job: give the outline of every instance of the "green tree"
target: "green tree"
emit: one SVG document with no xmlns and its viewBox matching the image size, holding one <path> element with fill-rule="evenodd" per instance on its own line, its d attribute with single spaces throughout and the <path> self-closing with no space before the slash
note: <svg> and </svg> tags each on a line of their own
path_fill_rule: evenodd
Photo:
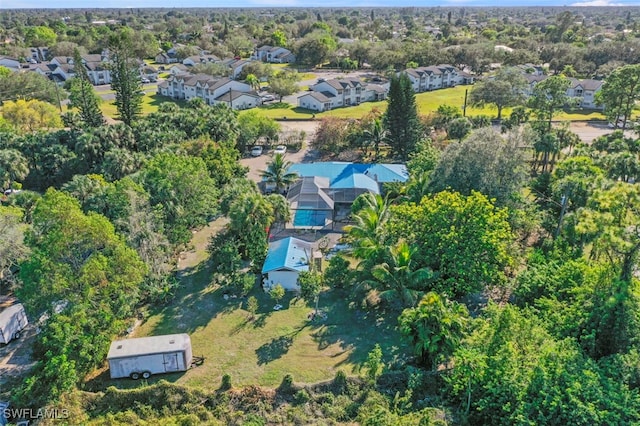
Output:
<svg viewBox="0 0 640 426">
<path fill-rule="evenodd" d="M 314 67 L 318 65 L 321 65 L 328 60 L 330 56 L 337 48 L 337 43 L 331 34 L 324 30 L 317 30 L 308 34 L 298 41 L 294 47 L 294 51 L 296 54 L 296 62 Z"/>
<path fill-rule="evenodd" d="M 115 99 L 114 103 L 117 110 L 117 118 L 129 126 L 139 117 L 142 111 L 142 102 L 143 94 L 142 85 L 139 75 L 138 67 L 132 52 L 132 43 L 128 33 L 124 31 L 111 35 L 109 41 L 109 46 L 111 65 L 110 71 L 112 80 L 111 87 L 115 92 Z"/>
<path fill-rule="evenodd" d="M 356 258 L 361 260 L 361 270 L 370 272 L 372 266 L 378 263 L 382 263 L 382 257 L 385 247 L 385 226 L 389 216 L 388 210 L 389 210 L 388 202 L 379 195 L 375 195 L 370 193 L 365 193 L 357 198 L 352 207 L 352 218 L 354 223 L 345 227 L 349 241 L 354 245 L 353 254 Z"/>
<path fill-rule="evenodd" d="M 366 369 L 366 377 L 371 383 L 375 385 L 384 368 L 384 363 L 382 362 L 382 358 L 383 354 L 380 346 L 377 342 L 374 347 L 368 354 L 364 366 Z"/>
<path fill-rule="evenodd" d="M 246 309 L 249 313 L 249 317 L 250 319 L 254 319 L 257 312 L 259 308 L 258 299 L 254 296 L 252 296 L 247 299 Z"/>
<path fill-rule="evenodd" d="M 391 237 L 398 240 L 404 238 L 411 245 L 417 246 L 418 250 L 414 257 L 417 268 L 427 267 L 434 271 L 434 287 L 439 293 L 455 297 L 478 291 L 489 285 L 503 285 L 506 281 L 505 269 L 514 263 L 512 247 L 513 237 L 508 220 L 507 210 L 495 207 L 484 195 L 474 191 L 467 197 L 455 192 L 444 191 L 436 194 L 432 197 L 424 197 L 419 204 L 401 204 L 390 208 L 391 212 L 387 231 Z"/>
<path fill-rule="evenodd" d="M 464 305 L 449 301 L 436 293 L 432 292 L 426 294 L 415 308 L 405 309 L 398 319 L 401 333 L 410 338 L 414 351 L 422 365 L 428 368 L 435 369 L 440 361 L 445 361 L 454 353 L 465 333 L 465 329 L 468 318 L 468 313 Z"/>
<path fill-rule="evenodd" d="M 78 64 L 75 68 L 75 78 L 71 80 L 70 87 L 70 107 L 78 109 L 80 117 L 85 126 L 90 127 L 97 127 L 102 126 L 105 122 L 99 107 L 101 99 L 94 91 L 93 86 L 88 76 L 86 69 L 83 65 L 82 59 L 79 50 L 75 49 L 73 53 L 74 63 Z"/>
<path fill-rule="evenodd" d="M 257 192 L 251 193 L 243 193 L 230 204 L 228 217 L 230 218 L 229 228 L 232 233 L 238 240 L 240 244 L 240 251 L 243 257 L 250 260 L 255 269 L 261 268 L 267 253 L 268 245 L 268 232 L 274 220 L 274 215 L 273 208 L 267 199 Z"/>
<path fill-rule="evenodd" d="M 282 193 L 282 191 L 297 181 L 298 177 L 297 173 L 288 171 L 293 163 L 286 160 L 284 154 L 276 154 L 271 161 L 267 163 L 267 169 L 260 172 L 263 179 L 267 184 L 272 184 L 274 187 L 277 193 Z"/>
<path fill-rule="evenodd" d="M 260 88 L 260 81 L 256 75 L 252 74 L 248 74 L 245 78 L 245 83 L 249 85 L 253 90 L 259 90 Z"/>
<path fill-rule="evenodd" d="M 388 302 L 392 301 L 399 297 L 402 306 L 413 306 L 427 287 L 433 276 L 432 271 L 427 268 L 416 268 L 416 262 L 413 260 L 417 249 L 408 245 L 406 241 L 400 240 L 397 244 L 390 248 L 385 256 L 388 261 L 374 266 L 371 272 L 373 279 L 369 282 L 380 292 L 379 297 Z"/>
<path fill-rule="evenodd" d="M 285 291 L 281 284 L 277 283 L 274 287 L 270 289 L 269 293 L 271 298 L 278 304 L 282 299 L 285 295 Z"/>
<path fill-rule="evenodd" d="M 470 104 L 474 106 L 482 107 L 487 104 L 494 105 L 497 109 L 497 118 L 499 121 L 502 117 L 502 110 L 506 107 L 511 107 L 523 104 L 525 100 L 523 93 L 527 83 L 520 70 L 506 67 L 500 69 L 493 78 L 487 78 L 476 83 L 473 87 L 470 93 Z"/>
<path fill-rule="evenodd" d="M 23 181 L 29 173 L 28 161 L 17 149 L 2 149 L 0 152 L 0 187 L 7 188 L 13 188 L 15 183 L 19 181 Z"/>
<path fill-rule="evenodd" d="M 175 243 L 187 243 L 191 237 L 190 228 L 204 225 L 217 211 L 219 191 L 209 174 L 203 159 L 167 153 L 161 153 L 149 160 L 141 171 L 141 183 L 150 195 L 151 204 L 155 206 L 161 206 L 166 232 L 170 242 Z"/>
<path fill-rule="evenodd" d="M 270 35 L 271 43 L 275 46 L 285 47 L 287 46 L 287 42 L 286 35 L 283 30 L 277 29 Z"/>
<path fill-rule="evenodd" d="M 243 152 L 251 146 L 256 144 L 260 138 L 265 138 L 268 143 L 277 140 L 281 128 L 280 124 L 273 119 L 265 117 L 254 110 L 242 114 L 238 119 L 239 135 L 237 142 L 238 150 Z"/>
<path fill-rule="evenodd" d="M 640 65 L 626 65 L 615 70 L 609 75 L 603 84 L 602 88 L 596 95 L 596 102 L 600 105 L 605 106 L 604 113 L 608 120 L 613 123 L 617 123 L 621 119 L 624 128 L 632 113 L 638 100 L 640 100 Z"/>
<path fill-rule="evenodd" d="M 566 93 L 571 84 L 570 80 L 563 76 L 552 76 L 535 85 L 531 96 L 528 101 L 528 105 L 533 111 L 533 113 L 539 121 L 546 122 L 545 132 L 550 132 L 552 119 L 557 112 L 563 108 L 570 105 L 571 99 Z"/>
<path fill-rule="evenodd" d="M 36 99 L 47 102 L 53 105 L 60 106 L 60 101 L 66 97 L 66 93 L 53 82 L 46 77 L 36 72 L 29 72 L 19 73 L 9 72 L 9 74 L 0 73 L 0 101 L 7 101 L 20 99 L 29 100 Z"/>
<path fill-rule="evenodd" d="M 271 91 L 279 97 L 279 101 L 282 102 L 282 97 L 294 94 L 298 89 L 297 82 L 299 78 L 296 72 L 286 71 L 280 71 L 272 76 L 269 80 Z"/>
<path fill-rule="evenodd" d="M 380 149 L 382 145 L 386 143 L 387 139 L 387 131 L 384 127 L 382 122 L 379 118 L 375 118 L 371 124 L 369 128 L 365 128 L 361 136 L 364 141 L 366 145 L 372 145 L 374 149 L 374 162 L 378 161 L 380 157 Z"/>
<path fill-rule="evenodd" d="M 527 176 L 524 167 L 525 162 L 521 147 L 529 145 L 528 140 L 532 135 L 514 132 L 503 138 L 502 136 L 490 128 L 482 128 L 475 131 L 462 142 L 449 144 L 441 155 L 433 173 L 430 187 L 435 192 L 451 189 L 465 195 L 470 195 L 472 191 L 478 191 L 504 205 L 516 193 L 522 189 Z"/>
<path fill-rule="evenodd" d="M 300 296 L 308 303 L 314 303 L 315 314 L 318 314 L 318 310 L 319 296 L 323 286 L 322 275 L 317 272 L 312 270 L 302 271 L 298 274 L 297 284 L 300 286 Z M 310 263 L 313 260 L 309 259 Z M 308 254 L 310 257 L 311 253 Z"/>
<path fill-rule="evenodd" d="M 447 127 L 447 134 L 450 139 L 456 139 L 460 142 L 470 133 L 472 129 L 472 125 L 470 121 L 465 117 L 462 117 L 451 120 L 448 124 Z"/>
<path fill-rule="evenodd" d="M 401 74 L 396 77 L 392 77 L 390 85 L 388 101 L 388 106 L 383 119 L 384 126 L 388 133 L 388 142 L 391 148 L 392 155 L 406 161 L 411 153 L 415 150 L 418 143 L 422 137 L 422 128 L 418 116 L 417 108 L 415 100 L 415 94 L 412 88 L 410 80 L 406 74 Z"/>
<path fill-rule="evenodd" d="M 46 102 L 35 99 L 27 100 L 19 99 L 15 101 L 5 101 L 2 110 L 2 115 L 5 120 L 17 130 L 21 132 L 31 132 L 40 130 L 60 128 L 62 124 L 59 113 L 54 106 Z"/>
</svg>

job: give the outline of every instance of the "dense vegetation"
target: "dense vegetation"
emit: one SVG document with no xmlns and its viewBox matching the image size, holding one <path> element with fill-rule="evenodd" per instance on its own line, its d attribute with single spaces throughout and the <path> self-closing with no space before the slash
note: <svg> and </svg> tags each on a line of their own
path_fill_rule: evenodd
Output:
<svg viewBox="0 0 640 426">
<path fill-rule="evenodd" d="M 572 101 L 565 96 L 569 75 L 610 76 L 599 96 L 611 109 L 608 118 L 630 120 L 638 96 L 638 64 L 638 53 L 635 9 L 552 9 L 517 9 L 504 16 L 504 10 L 466 9 L 278 10 L 267 18 L 258 11 L 90 11 L 62 20 L 38 12 L 6 11 L 1 16 L 6 52 L 21 56 L 25 46 L 48 44 L 56 54 L 97 51 L 111 43 L 119 69 L 114 88 L 121 123 L 104 125 L 83 75 L 68 89 L 78 114 L 65 114 L 65 129 L 54 106 L 58 93 L 40 80 L 23 81 L 23 94 L 0 72 L 0 92 L 5 99 L 0 137 L 0 185 L 22 191 L 8 195 L 0 208 L 0 291 L 17 293 L 33 319 L 42 318 L 34 346 L 35 368 L 11 392 L 15 406 L 66 405 L 81 422 L 91 424 L 188 424 L 354 422 L 365 424 L 432 424 L 523 425 L 562 423 L 574 425 L 639 423 L 640 295 L 637 266 L 640 249 L 640 141 L 618 129 L 585 145 L 564 126 L 551 123 L 559 110 Z M 306 67 L 334 62 L 381 69 L 449 62 L 483 74 L 494 60 L 505 64 L 498 88 L 487 79 L 472 92 L 471 102 L 514 108 L 498 132 L 487 117 L 465 117 L 459 109 L 443 106 L 430 116 L 420 116 L 405 76 L 392 76 L 388 110 L 355 120 L 323 119 L 314 137 L 312 146 L 329 159 L 347 155 L 360 161 L 407 161 L 409 181 L 387 185 L 384 197 L 368 194 L 356 199 L 345 238 L 353 251 L 333 257 L 325 270 L 300 275 L 301 298 L 316 309 L 325 292 L 340 292 L 351 308 L 377 314 L 405 339 L 410 350 L 394 360 L 377 345 L 369 352 L 357 378 L 338 371 L 332 381 L 310 385 L 297 384 L 287 375 L 278 389 L 235 388 L 229 375 L 216 393 L 165 383 L 128 390 L 81 391 L 87 376 L 103 363 L 108 345 L 142 309 L 160 307 L 171 300 L 180 282 L 173 272 L 177 254 L 188 245 L 194 229 L 223 214 L 229 223 L 209 241 L 211 284 L 241 297 L 252 292 L 267 251 L 269 233 L 292 219 L 286 200 L 280 193 L 264 196 L 237 160 L 248 144 L 278 138 L 278 124 L 253 114 L 241 116 L 225 106 L 208 106 L 198 99 L 183 106 L 163 104 L 157 112 L 141 117 L 138 107 L 139 83 L 131 72 L 132 58 L 153 56 L 158 48 L 183 40 L 185 52 L 194 44 L 217 53 L 246 56 L 253 47 L 249 40 L 293 47 Z M 528 101 L 516 96 L 522 83 L 507 65 L 546 62 L 556 75 L 537 85 Z M 284 157 L 274 156 L 261 175 L 279 192 L 294 180 Z M 90 25 L 92 19 L 117 17 L 134 30 Z M 245 303 L 252 322 L 258 309 L 255 297 Z M 359 38 L 353 44 L 339 45 L 337 38 Z M 271 290 L 275 303 L 283 300 L 283 291 Z M 511 46 L 512 52 L 493 48 L 497 42 Z"/>
</svg>

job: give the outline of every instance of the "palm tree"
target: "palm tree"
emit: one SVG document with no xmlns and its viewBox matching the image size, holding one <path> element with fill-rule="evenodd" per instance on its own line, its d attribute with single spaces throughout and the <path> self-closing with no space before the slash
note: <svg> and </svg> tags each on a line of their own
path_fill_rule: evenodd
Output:
<svg viewBox="0 0 640 426">
<path fill-rule="evenodd" d="M 288 171 L 292 164 L 290 161 L 286 161 L 283 154 L 276 154 L 271 161 L 267 163 L 267 169 L 260 172 L 261 176 L 267 183 L 274 184 L 275 188 L 278 193 L 282 193 L 283 189 L 293 184 L 298 178 L 298 174 L 294 172 L 288 172 Z"/>
<path fill-rule="evenodd" d="M 5 186 L 6 184 L 6 188 L 12 188 L 14 182 L 24 180 L 29 173 L 28 160 L 18 150 L 12 149 L 4 149 L 0 151 L 0 185 Z"/>
<path fill-rule="evenodd" d="M 376 194 L 366 193 L 357 198 L 361 204 L 360 209 L 352 214 L 354 224 L 345 227 L 349 239 L 354 246 L 353 255 L 363 261 L 361 266 L 367 266 L 380 259 L 380 255 L 384 247 L 384 226 L 388 218 L 388 204 L 387 200 Z"/>
<path fill-rule="evenodd" d="M 256 75 L 250 73 L 250 74 L 247 75 L 245 79 L 245 83 L 249 85 L 252 89 L 256 90 L 256 91 L 260 89 L 260 82 Z"/>
<path fill-rule="evenodd" d="M 375 157 L 374 158 L 374 162 L 378 161 L 380 153 L 380 145 L 387 142 L 387 131 L 384 127 L 380 118 L 376 118 L 369 129 L 365 129 L 362 135 L 363 140 L 370 144 L 374 146 Z"/>
<path fill-rule="evenodd" d="M 431 278 L 433 278 L 433 274 L 431 270 L 427 268 L 420 268 L 413 271 L 413 259 L 416 249 L 412 247 L 404 240 L 400 240 L 395 246 L 389 249 L 389 261 L 381 264 L 375 265 L 372 270 L 372 274 L 374 279 L 371 284 L 381 290 L 380 297 L 386 300 L 391 300 L 399 296 L 403 306 L 413 306 Z"/>
<path fill-rule="evenodd" d="M 399 318 L 400 329 L 403 334 L 411 338 L 414 350 L 421 363 L 431 368 L 437 367 L 437 360 L 450 356 L 454 352 L 463 336 L 467 322 L 468 314 L 464 305 L 441 298 L 437 293 L 429 292 L 422 299 L 416 308 L 405 309 Z"/>
</svg>

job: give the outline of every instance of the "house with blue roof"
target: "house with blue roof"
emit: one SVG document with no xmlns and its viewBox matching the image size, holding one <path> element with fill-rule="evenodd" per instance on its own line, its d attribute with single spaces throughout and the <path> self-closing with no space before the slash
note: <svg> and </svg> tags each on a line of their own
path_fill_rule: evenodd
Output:
<svg viewBox="0 0 640 426">
<path fill-rule="evenodd" d="M 287 237 L 270 243 L 267 255 L 262 270 L 263 278 L 263 286 L 266 292 L 279 283 L 285 290 L 292 291 L 300 291 L 297 281 L 298 275 L 301 271 L 308 271 L 310 258 L 312 255 L 313 248 L 311 243 L 292 237 Z"/>
<path fill-rule="evenodd" d="M 294 163 L 287 172 L 296 172 L 301 178 L 289 190 L 287 197 L 293 213 L 293 228 L 321 229 L 349 214 L 351 205 L 359 195 L 368 192 L 375 194 L 382 194 L 382 184 L 390 182 L 406 182 L 409 176 L 405 164 L 365 164 L 345 162 Z"/>
</svg>

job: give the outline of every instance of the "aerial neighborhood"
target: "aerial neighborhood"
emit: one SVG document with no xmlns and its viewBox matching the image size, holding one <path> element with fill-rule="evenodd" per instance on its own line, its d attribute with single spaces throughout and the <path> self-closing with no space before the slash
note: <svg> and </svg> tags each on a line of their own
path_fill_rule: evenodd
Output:
<svg viewBox="0 0 640 426">
<path fill-rule="evenodd" d="M 268 0 L 205 8 L 193 0 L 168 7 L 152 0 L 154 7 L 125 7 L 123 0 L 78 10 L 70 0 L 50 5 L 27 0 L 32 8 L 0 8 L 0 425 L 308 425 L 640 425 L 640 113 L 640 8 L 629 6 L 474 7 L 466 4 L 431 7 L 284 7 Z"/>
</svg>

